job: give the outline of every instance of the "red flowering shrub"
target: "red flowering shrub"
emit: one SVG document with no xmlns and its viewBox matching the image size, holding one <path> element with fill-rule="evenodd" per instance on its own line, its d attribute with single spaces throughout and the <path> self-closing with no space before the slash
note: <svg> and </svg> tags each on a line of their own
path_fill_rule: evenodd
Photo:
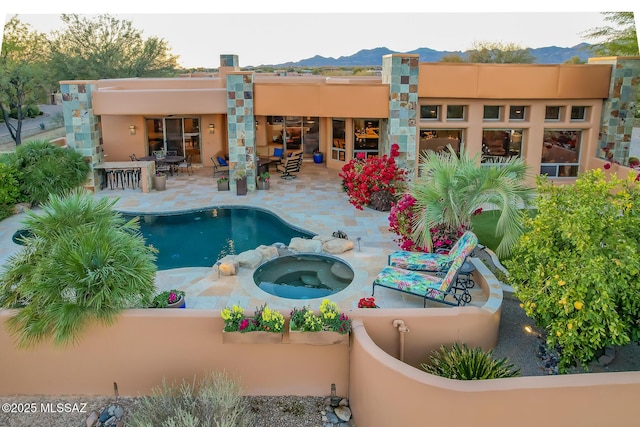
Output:
<svg viewBox="0 0 640 427">
<path fill-rule="evenodd" d="M 358 303 L 358 308 L 379 308 L 375 302 L 375 298 L 373 297 L 364 297 L 366 298 L 361 298 Z"/>
<path fill-rule="evenodd" d="M 405 171 L 399 169 L 395 161 L 395 157 L 399 156 L 398 145 L 394 143 L 391 148 L 391 153 L 389 156 L 375 157 L 364 159 L 353 159 L 344 165 L 339 175 L 343 180 L 343 188 L 349 197 L 349 202 L 357 208 L 361 210 L 370 203 L 372 194 L 376 192 L 385 190 L 392 194 L 397 194 L 401 187 L 404 180 Z"/>
<path fill-rule="evenodd" d="M 418 246 L 412 238 L 413 222 L 416 215 L 414 208 L 416 200 L 411 194 L 405 193 L 392 208 L 388 218 L 390 226 L 390 231 L 394 232 L 398 237 L 394 239 L 399 245 L 402 250 L 424 252 L 428 252 L 428 248 Z M 455 229 L 449 227 L 444 224 L 440 224 L 430 229 L 434 251 L 448 251 L 463 234 L 468 229 L 463 225 Z M 476 215 L 482 213 L 482 207 L 473 212 Z"/>
</svg>

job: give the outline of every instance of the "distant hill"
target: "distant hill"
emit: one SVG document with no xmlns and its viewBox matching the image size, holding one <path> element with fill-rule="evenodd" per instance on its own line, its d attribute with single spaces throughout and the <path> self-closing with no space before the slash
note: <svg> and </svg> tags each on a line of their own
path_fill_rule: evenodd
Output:
<svg viewBox="0 0 640 427">
<path fill-rule="evenodd" d="M 378 47 L 373 49 L 363 49 L 350 56 L 342 56 L 338 58 L 329 57 L 325 57 L 317 55 L 297 62 L 290 62 L 279 64 L 273 64 L 270 66 L 279 67 L 307 67 L 348 66 L 382 66 L 382 55 L 397 53 L 408 53 L 420 55 L 419 62 L 436 62 L 440 61 L 442 57 L 448 54 L 456 54 L 464 57 L 464 52 L 460 51 L 439 51 L 428 48 L 420 48 L 407 52 L 401 52 L 393 51 L 385 47 Z M 586 43 L 582 43 L 575 46 L 566 48 L 554 46 L 532 49 L 529 51 L 536 59 L 535 63 L 540 64 L 553 64 L 562 63 L 577 55 L 581 60 L 586 61 L 591 55 L 586 48 L 590 45 Z"/>
</svg>

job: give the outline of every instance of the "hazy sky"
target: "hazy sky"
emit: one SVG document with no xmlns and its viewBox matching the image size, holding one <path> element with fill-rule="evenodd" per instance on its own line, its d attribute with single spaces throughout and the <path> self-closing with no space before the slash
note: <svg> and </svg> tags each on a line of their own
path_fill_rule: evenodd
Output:
<svg viewBox="0 0 640 427">
<path fill-rule="evenodd" d="M 14 14 L 37 30 L 45 33 L 64 27 L 59 17 L 60 13 L 96 14 L 107 13 L 132 21 L 135 28 L 142 30 L 144 37 L 155 36 L 165 39 L 183 67 L 218 67 L 220 54 L 230 53 L 239 55 L 240 66 L 268 64 L 296 61 L 316 55 L 334 58 L 351 55 L 362 49 L 383 47 L 402 52 L 424 47 L 440 50 L 466 50 L 476 41 L 512 42 L 531 48 L 550 46 L 570 47 L 585 41 L 580 35 L 586 30 L 606 24 L 598 9 L 585 7 L 581 9 L 557 9 L 555 3 L 547 0 L 538 1 L 524 12 L 507 3 L 487 1 L 481 3 L 449 2 L 456 8 L 408 3 L 409 10 L 403 11 L 384 9 L 364 0 L 323 0 L 321 5 L 307 6 L 298 1 L 252 1 L 235 2 L 249 7 L 226 6 L 213 12 L 212 2 L 170 2 L 165 7 L 155 3 L 153 7 L 129 6 L 126 1 L 104 1 L 105 6 L 71 1 L 64 2 L 64 8 L 58 4 L 25 2 L 25 7 L 15 3 L 0 6 L 0 13 L 5 21 Z M 628 10 L 639 7 L 635 3 L 624 0 L 615 4 L 616 10 Z"/>
</svg>

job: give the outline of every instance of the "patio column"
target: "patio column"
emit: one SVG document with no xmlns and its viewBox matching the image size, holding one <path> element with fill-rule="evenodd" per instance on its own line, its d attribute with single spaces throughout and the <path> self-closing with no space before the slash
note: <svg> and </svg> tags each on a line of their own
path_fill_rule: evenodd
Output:
<svg viewBox="0 0 640 427">
<path fill-rule="evenodd" d="M 398 144 L 400 155 L 396 160 L 397 164 L 409 172 L 409 178 L 413 177 L 413 171 L 416 165 L 417 134 L 418 86 L 419 54 L 391 54 L 383 56 L 382 65 L 382 82 L 389 85 L 390 94 L 389 101 L 389 117 L 386 122 L 381 123 L 381 135 L 383 135 L 382 152 L 389 155 L 391 144 Z"/>
<path fill-rule="evenodd" d="M 251 191 L 255 190 L 256 170 L 255 131 L 254 105 L 253 98 L 253 72 L 230 72 L 226 77 L 228 128 L 228 138 L 230 165 L 230 191 L 236 191 L 236 184 L 233 178 L 233 172 L 240 167 L 247 170 L 247 189 Z"/>
<path fill-rule="evenodd" d="M 640 81 L 640 57 L 607 57 L 605 58 L 590 58 L 588 63 L 607 64 L 612 64 L 612 69 L 609 90 L 609 97 L 604 101 L 602 110 L 600 131 L 601 133 L 596 156 L 602 158 L 606 158 L 613 162 L 617 162 L 624 165 L 628 164 L 629 153 L 634 121 L 634 113 L 637 101 Z"/>
<path fill-rule="evenodd" d="M 93 114 L 92 93 L 97 88 L 93 81 L 64 81 L 60 83 L 61 91 L 66 140 L 66 144 L 71 148 L 81 153 L 91 168 L 89 176 L 84 188 L 90 191 L 95 191 L 96 187 L 100 188 L 102 176 L 100 172 L 94 169 L 95 165 L 104 161 L 100 117 Z"/>
</svg>

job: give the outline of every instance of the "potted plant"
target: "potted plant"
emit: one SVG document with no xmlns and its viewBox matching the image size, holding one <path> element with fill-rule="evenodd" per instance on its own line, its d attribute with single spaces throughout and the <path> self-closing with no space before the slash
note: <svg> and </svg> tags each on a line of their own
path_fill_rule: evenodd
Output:
<svg viewBox="0 0 640 427">
<path fill-rule="evenodd" d="M 158 191 L 162 191 L 166 190 L 166 184 L 167 176 L 165 173 L 157 171 L 154 177 L 154 188 Z"/>
<path fill-rule="evenodd" d="M 269 190 L 270 176 L 269 172 L 264 172 L 258 176 L 257 184 L 257 188 L 260 190 Z"/>
<path fill-rule="evenodd" d="M 225 307 L 220 314 L 224 322 L 223 335 L 223 343 L 281 343 L 284 325 L 284 318 L 282 314 L 267 307 L 266 303 L 259 307 L 257 307 L 253 317 L 247 317 L 241 307 L 235 304 L 231 307 Z"/>
<path fill-rule="evenodd" d="M 247 195 L 247 177 L 246 179 L 247 174 L 246 169 L 242 168 L 234 169 L 233 176 L 236 183 L 236 195 Z"/>
<path fill-rule="evenodd" d="M 186 308 L 185 292 L 181 290 L 172 289 L 170 290 L 161 292 L 155 296 L 152 302 L 152 308 Z"/>
<path fill-rule="evenodd" d="M 327 345 L 346 343 L 348 342 L 348 335 L 351 329 L 351 321 L 345 313 L 341 312 L 336 303 L 324 298 L 320 306 L 319 314 L 314 313 L 308 305 L 301 308 L 294 308 L 292 311 L 289 326 L 289 342 L 296 344 Z"/>
<path fill-rule="evenodd" d="M 229 179 L 227 176 L 223 175 L 217 179 L 218 191 L 229 191 Z"/>
</svg>

